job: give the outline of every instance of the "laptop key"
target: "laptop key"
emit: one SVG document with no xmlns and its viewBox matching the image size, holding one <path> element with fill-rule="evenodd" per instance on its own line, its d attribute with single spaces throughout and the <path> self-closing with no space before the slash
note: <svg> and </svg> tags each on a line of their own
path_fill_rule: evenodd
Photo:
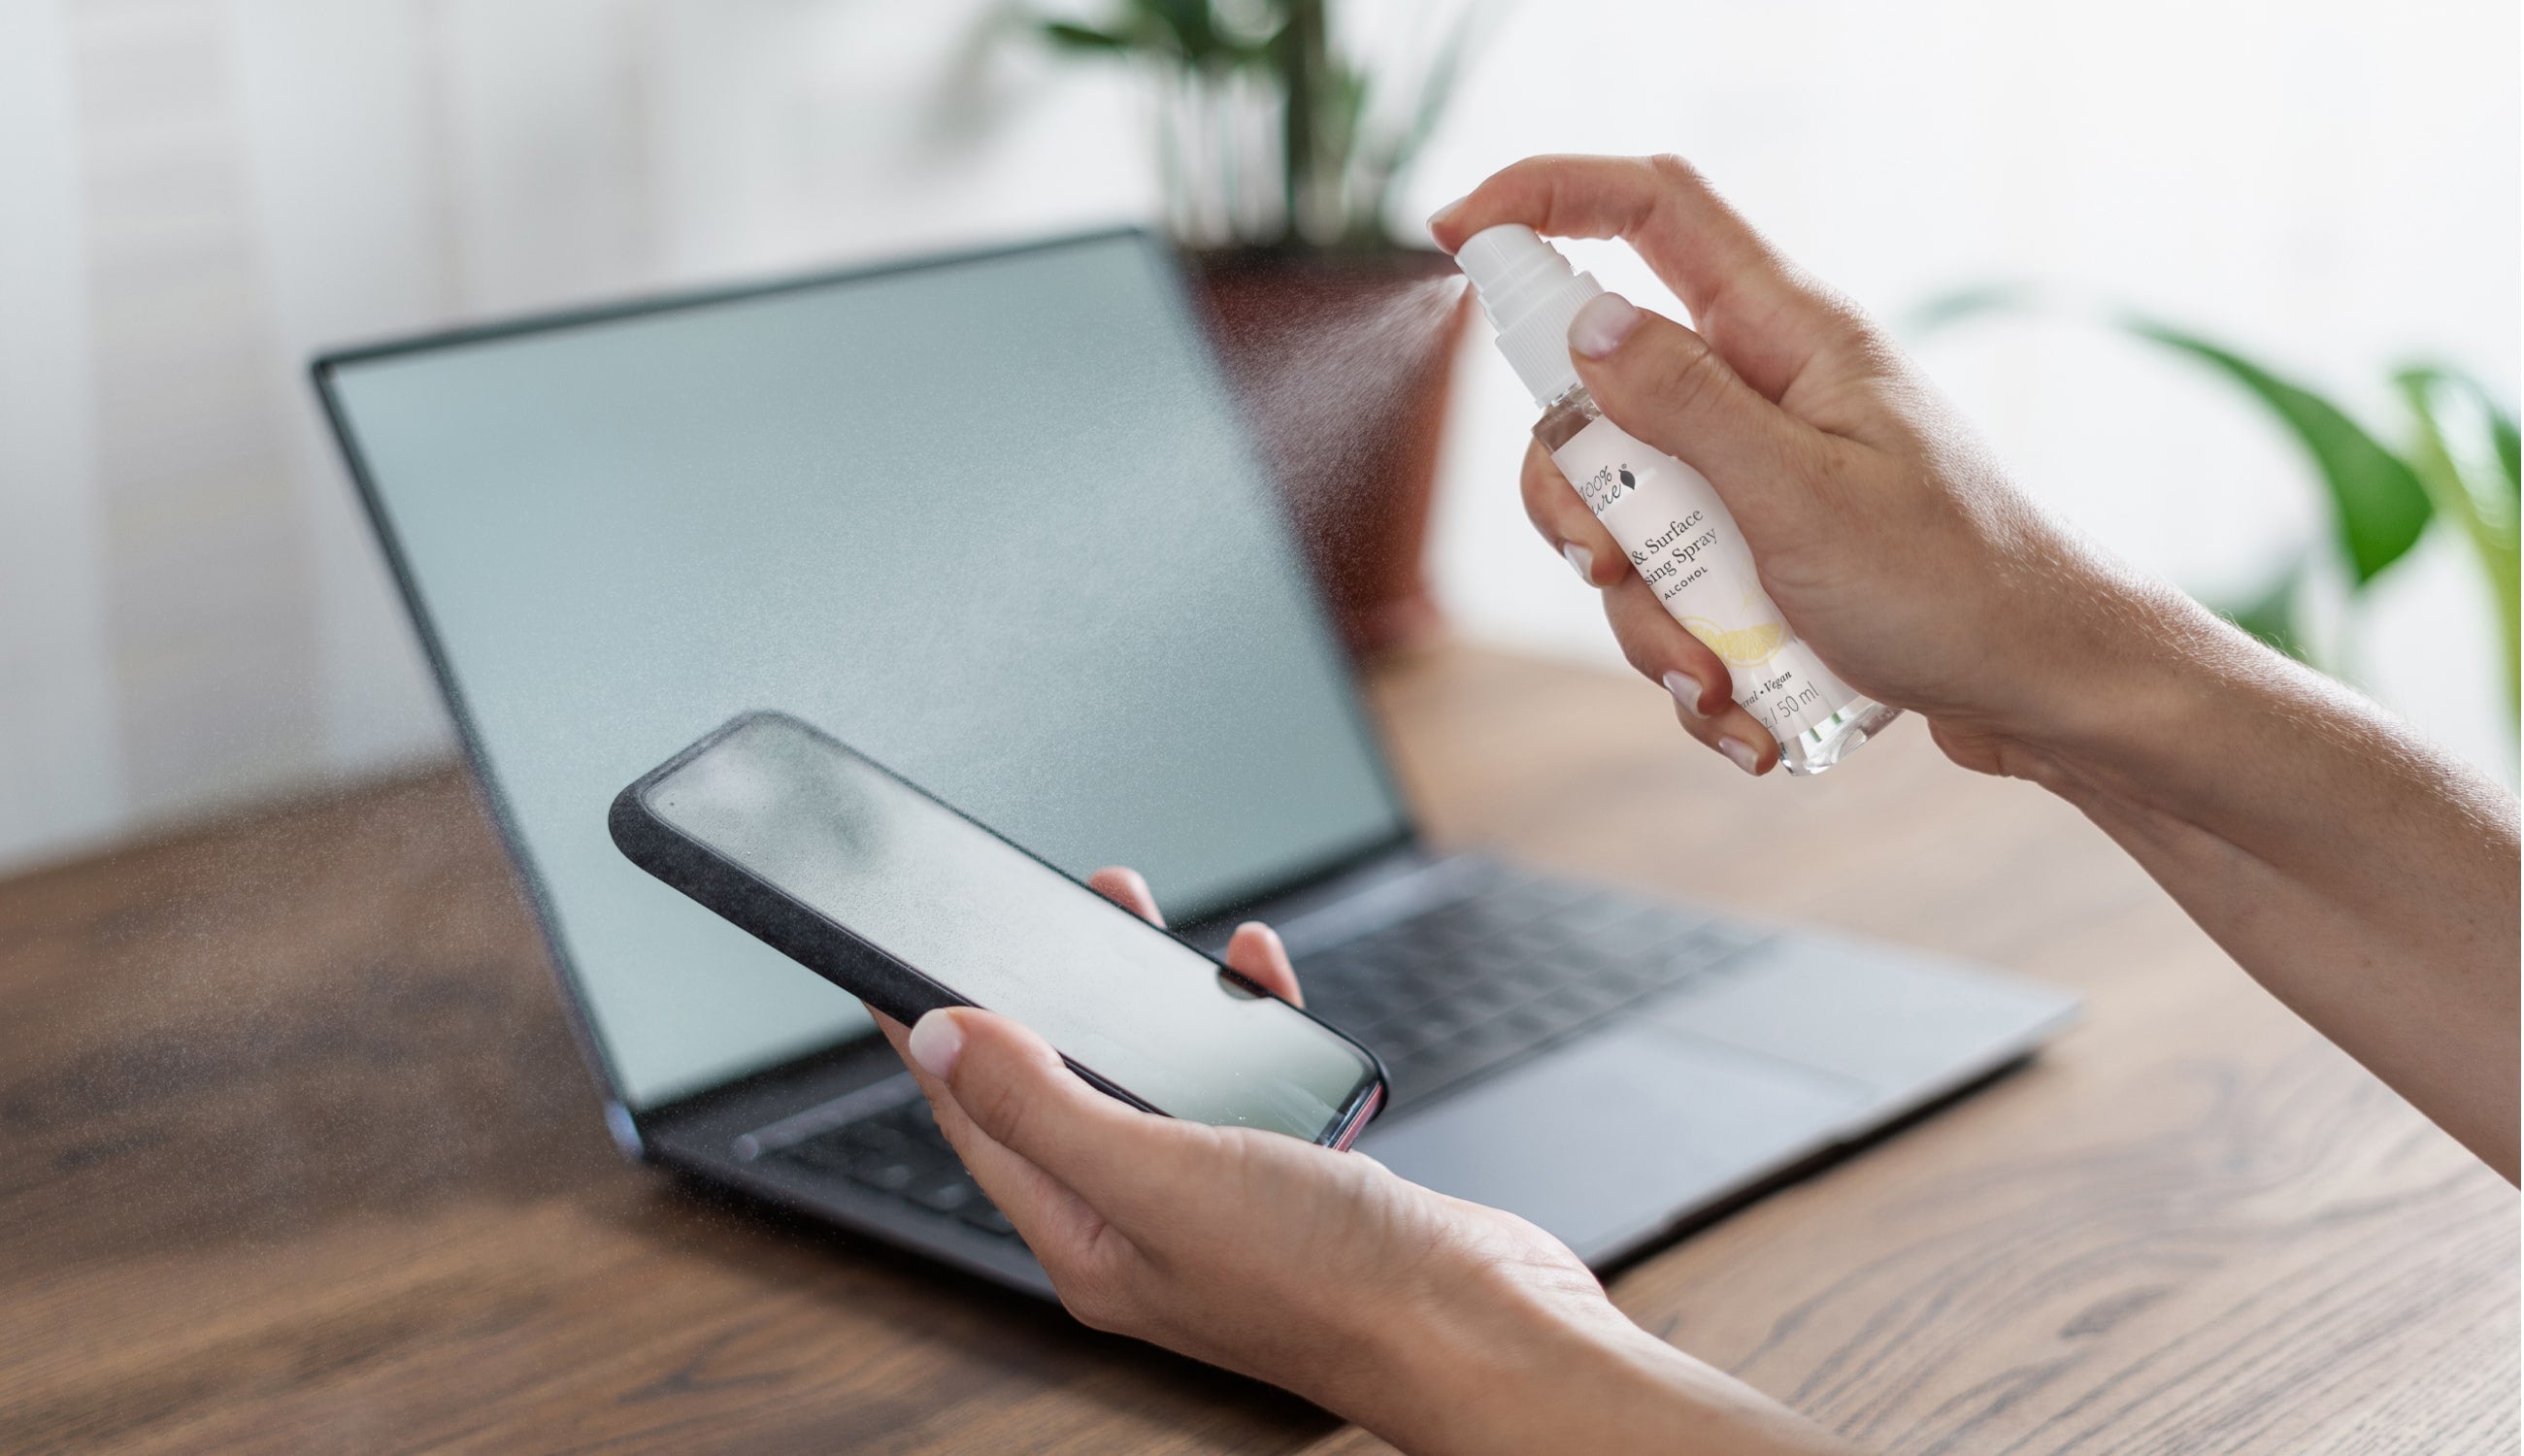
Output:
<svg viewBox="0 0 2524 1456">
<path fill-rule="evenodd" d="M 836 1139 L 843 1147 L 865 1153 L 884 1153 L 898 1151 L 908 1142 L 908 1136 L 898 1127 L 876 1118 L 868 1118 L 847 1125 L 836 1132 L 822 1137 Z"/>
<path fill-rule="evenodd" d="M 901 1192 L 924 1176 L 946 1170 L 960 1170 L 960 1165 L 949 1147 L 933 1132 L 929 1138 L 907 1138 L 895 1147 L 857 1151 L 844 1172 L 855 1181 L 889 1191 Z"/>
<path fill-rule="evenodd" d="M 1583 1021 L 1627 999 L 1625 994 L 1600 982 L 1585 980 L 1573 980 L 1546 993 L 1536 1004 L 1545 1013 L 1566 1024 Z"/>
<path fill-rule="evenodd" d="M 1598 950 L 1625 957 L 1647 954 L 1666 942 L 1678 938 L 1690 927 L 1678 918 L 1652 907 L 1632 912 L 1585 934 L 1584 939 Z"/>
<path fill-rule="evenodd" d="M 1565 952 L 1568 946 L 1568 938 L 1548 927 L 1527 926 L 1489 943 L 1501 955 L 1504 964 L 1531 964 L 1545 962 Z"/>
<path fill-rule="evenodd" d="M 1453 1044 L 1483 1051 L 1519 1045 L 1530 1039 L 1529 1033 L 1506 1017 L 1495 1017 L 1468 1028 Z"/>
<path fill-rule="evenodd" d="M 778 1150 L 779 1155 L 809 1170 L 892 1194 L 998 1238 L 1016 1238 L 1015 1228 L 987 1198 L 938 1131 L 927 1103 L 916 1100 L 888 1108 Z"/>
<path fill-rule="evenodd" d="M 923 1171 L 918 1165 L 901 1159 L 880 1157 L 853 1164 L 844 1171 L 853 1180 L 887 1192 L 901 1192 L 908 1189 Z"/>
<path fill-rule="evenodd" d="M 985 1199 L 978 1198 L 963 1207 L 956 1215 L 965 1223 L 984 1232 L 1005 1238 L 1015 1238 L 1016 1228 L 1001 1211 Z"/>
<path fill-rule="evenodd" d="M 915 1204 L 942 1214 L 953 1214 L 982 1197 L 980 1189 L 961 1166 L 957 1165 L 916 1178 L 902 1191 L 905 1197 Z"/>
<path fill-rule="evenodd" d="M 826 1172 L 845 1173 L 858 1154 L 844 1138 L 848 1128 L 809 1138 L 781 1150 L 784 1156 L 807 1167 Z"/>
<path fill-rule="evenodd" d="M 1567 1029 L 1569 1018 L 1553 1015 L 1541 1008 L 1526 1008 L 1507 1013 L 1498 1020 L 1511 1039 L 1530 1043 L 1537 1042 L 1559 1031 Z"/>
<path fill-rule="evenodd" d="M 1497 983 L 1512 990 L 1518 999 L 1529 999 L 1547 993 L 1570 980 L 1571 968 L 1562 955 L 1546 960 L 1530 961 L 1499 974 Z"/>
<path fill-rule="evenodd" d="M 1435 998 L 1415 1010 L 1411 1022 L 1436 1036 L 1444 1036 L 1460 1030 L 1474 1021 L 1486 1017 L 1487 1007 L 1476 1003 L 1470 995 L 1461 994 Z"/>
</svg>

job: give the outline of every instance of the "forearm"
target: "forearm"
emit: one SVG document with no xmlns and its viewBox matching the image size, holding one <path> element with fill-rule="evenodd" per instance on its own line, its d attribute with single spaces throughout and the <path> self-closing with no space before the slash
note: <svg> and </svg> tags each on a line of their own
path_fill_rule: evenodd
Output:
<svg viewBox="0 0 2524 1456">
<path fill-rule="evenodd" d="M 2194 608 L 2165 620 L 2106 674 L 2111 684 L 2035 752 L 2034 777 L 2071 801 L 2123 846 L 2241 965 L 2274 994 L 2511 1180 L 2517 1169 L 2518 844 L 2515 801 L 2501 789 L 2353 693 L 2270 653 Z"/>
</svg>

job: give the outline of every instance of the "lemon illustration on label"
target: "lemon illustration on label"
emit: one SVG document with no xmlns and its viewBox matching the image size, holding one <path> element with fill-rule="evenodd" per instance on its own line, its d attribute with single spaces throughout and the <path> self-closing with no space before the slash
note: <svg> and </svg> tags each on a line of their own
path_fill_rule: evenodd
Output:
<svg viewBox="0 0 2524 1456">
<path fill-rule="evenodd" d="M 1706 618 L 1686 617 L 1680 623 L 1728 664 L 1739 666 L 1757 665 L 1768 660 L 1782 648 L 1786 635 L 1783 623 L 1774 622 L 1728 630 Z"/>
</svg>

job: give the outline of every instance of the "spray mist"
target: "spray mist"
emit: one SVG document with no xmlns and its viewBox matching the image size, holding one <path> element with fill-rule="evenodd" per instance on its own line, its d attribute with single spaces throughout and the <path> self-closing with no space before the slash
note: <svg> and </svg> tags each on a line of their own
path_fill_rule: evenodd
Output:
<svg viewBox="0 0 2524 1456">
<path fill-rule="evenodd" d="M 1568 326 L 1586 302 L 1605 291 L 1590 273 L 1575 273 L 1564 256 L 1527 225 L 1507 224 L 1485 229 L 1466 242 L 1456 260 L 1479 293 L 1505 356 L 1545 413 L 1533 430 L 1557 465 L 1677 621 L 1727 664 L 1732 697 L 1773 735 L 1790 774 L 1818 774 L 1852 752 L 1900 714 L 1842 683 L 1793 633 L 1760 583 L 1751 554 L 1716 490 L 1694 467 L 1639 442 L 1606 418 L 1578 379 L 1566 343 Z"/>
</svg>

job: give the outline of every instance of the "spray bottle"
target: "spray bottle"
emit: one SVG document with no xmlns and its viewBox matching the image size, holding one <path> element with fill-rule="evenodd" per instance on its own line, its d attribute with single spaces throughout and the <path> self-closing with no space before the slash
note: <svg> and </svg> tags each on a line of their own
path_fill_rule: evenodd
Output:
<svg viewBox="0 0 2524 1456">
<path fill-rule="evenodd" d="M 1605 291 L 1590 273 L 1575 273 L 1566 258 L 1529 226 L 1503 223 L 1467 240 L 1455 259 L 1480 297 L 1501 350 L 1545 413 L 1532 432 L 1674 617 L 1727 664 L 1732 697 L 1773 735 L 1790 774 L 1820 774 L 1900 715 L 1842 683 L 1793 633 L 1764 589 L 1737 526 L 1710 482 L 1693 467 L 1639 442 L 1605 417 L 1578 376 L 1566 342 L 1569 324 L 1587 302 Z"/>
</svg>

